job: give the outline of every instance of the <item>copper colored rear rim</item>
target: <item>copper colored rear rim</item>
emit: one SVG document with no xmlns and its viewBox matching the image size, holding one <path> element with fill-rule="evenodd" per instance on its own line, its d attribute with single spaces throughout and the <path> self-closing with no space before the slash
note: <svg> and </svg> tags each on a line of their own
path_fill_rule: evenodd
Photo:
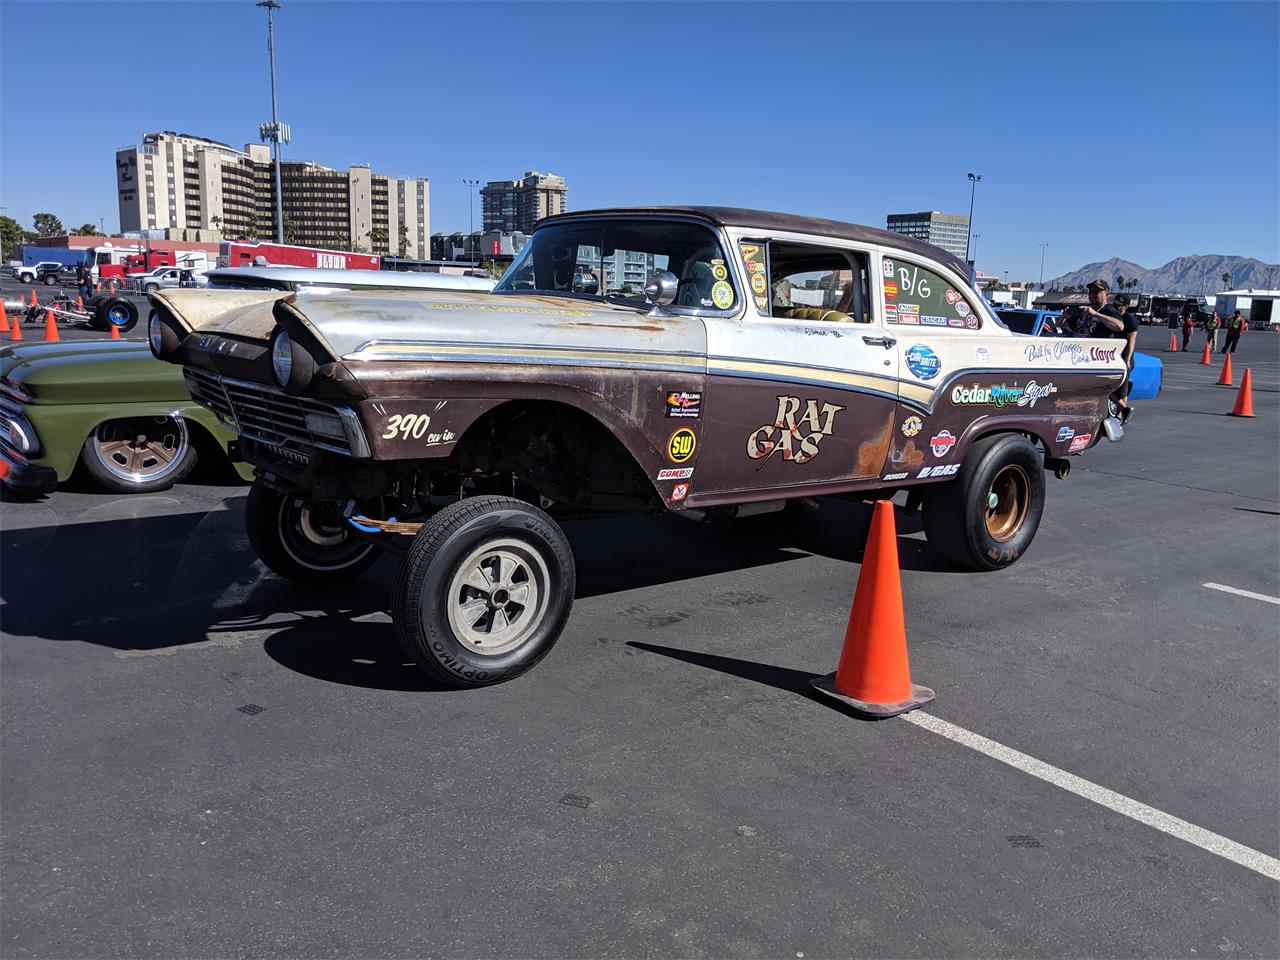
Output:
<svg viewBox="0 0 1280 960">
<path fill-rule="evenodd" d="M 997 542 L 1007 542 L 1019 532 L 1028 513 L 1030 502 L 1030 482 L 1024 468 L 1011 464 L 1000 469 L 993 478 L 987 496 L 988 507 L 985 513 L 985 521 L 988 534 Z"/>
</svg>

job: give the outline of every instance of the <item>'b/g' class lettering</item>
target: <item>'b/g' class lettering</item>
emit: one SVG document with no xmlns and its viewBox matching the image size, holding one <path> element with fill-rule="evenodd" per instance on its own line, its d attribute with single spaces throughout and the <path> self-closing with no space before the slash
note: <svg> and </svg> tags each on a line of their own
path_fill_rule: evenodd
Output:
<svg viewBox="0 0 1280 960">
<path fill-rule="evenodd" d="M 805 463 L 817 456 L 821 440 L 832 433 L 835 415 L 845 407 L 810 399 L 803 402 L 797 396 L 777 396 L 777 410 L 774 422 L 760 427 L 747 436 L 746 453 L 752 459 L 766 458 L 781 450 L 782 460 L 800 464 Z"/>
</svg>

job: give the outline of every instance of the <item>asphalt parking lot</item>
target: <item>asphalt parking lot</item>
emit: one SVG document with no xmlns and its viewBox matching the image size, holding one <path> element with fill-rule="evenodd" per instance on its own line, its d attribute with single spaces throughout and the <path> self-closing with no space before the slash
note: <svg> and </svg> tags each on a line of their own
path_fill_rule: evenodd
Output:
<svg viewBox="0 0 1280 960">
<path fill-rule="evenodd" d="M 182 484 L 168 492 L 124 499 L 77 490 L 3 506 L 0 801 L 2 952 L 5 956 L 679 956 L 683 957 L 1280 956 L 1280 885 L 1265 874 L 1280 852 L 1277 655 L 1280 638 L 1280 335 L 1249 331 L 1233 361 L 1252 369 L 1255 420 L 1225 417 L 1235 396 L 1194 353 L 1166 355 L 1167 329 L 1143 328 L 1139 346 L 1166 362 L 1164 395 L 1140 405 L 1124 443 L 1094 448 L 1063 483 L 1050 480 L 1045 518 L 1032 550 L 1006 572 L 956 573 L 930 555 L 917 519 L 898 516 L 912 678 L 939 691 L 924 712 L 1256 853 L 1233 859 L 1079 795 L 903 718 L 865 723 L 813 696 L 808 680 L 835 668 L 871 507 L 826 500 L 819 509 L 707 527 L 672 517 L 569 521 L 580 587 L 571 624 L 550 657 L 521 680 L 472 692 L 439 691 L 403 660 L 385 611 L 393 565 L 387 560 L 340 591 L 312 593 L 266 574 L 241 535 L 244 486 Z"/>
</svg>

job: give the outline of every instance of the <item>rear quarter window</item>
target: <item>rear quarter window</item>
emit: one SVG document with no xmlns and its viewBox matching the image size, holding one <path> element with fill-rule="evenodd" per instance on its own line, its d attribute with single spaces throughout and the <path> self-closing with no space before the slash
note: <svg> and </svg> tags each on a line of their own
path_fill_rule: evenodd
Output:
<svg viewBox="0 0 1280 960">
<path fill-rule="evenodd" d="M 881 279 L 886 319 L 889 323 L 950 328 L 960 330 L 979 330 L 983 324 L 981 314 L 965 294 L 936 272 L 912 262 L 898 259 L 888 254 L 883 258 Z"/>
</svg>

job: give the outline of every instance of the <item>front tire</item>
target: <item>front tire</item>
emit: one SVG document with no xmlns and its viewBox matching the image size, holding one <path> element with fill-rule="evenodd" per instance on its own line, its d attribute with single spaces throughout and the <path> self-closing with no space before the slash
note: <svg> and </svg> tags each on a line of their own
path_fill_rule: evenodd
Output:
<svg viewBox="0 0 1280 960">
<path fill-rule="evenodd" d="M 259 480 L 255 480 L 246 499 L 245 516 L 248 538 L 256 554 L 273 572 L 290 581 L 315 584 L 348 579 L 361 573 L 378 560 L 377 546 L 355 536 L 342 514 L 341 505 L 336 501 L 308 501 L 280 493 Z"/>
<path fill-rule="evenodd" d="M 391 611 L 404 652 L 436 681 L 454 688 L 481 687 L 512 679 L 529 670 L 548 654 L 563 630 L 572 606 L 577 579 L 572 551 L 561 529 L 547 514 L 527 503 L 506 497 L 481 496 L 459 501 L 438 512 L 418 531 L 397 572 Z"/>
<path fill-rule="evenodd" d="M 126 297 L 117 295 L 110 295 L 99 301 L 94 308 L 94 328 L 108 331 L 114 324 L 122 333 L 131 330 L 138 322 L 139 314 L 136 305 Z"/>
<path fill-rule="evenodd" d="M 987 571 L 1005 568 L 1016 561 L 1033 541 L 1043 512 L 1045 493 L 1043 462 L 1037 447 L 1022 434 L 1001 434 L 976 441 L 966 455 L 957 478 L 924 492 L 924 527 L 930 547 L 959 566 Z"/>
<path fill-rule="evenodd" d="M 114 492 L 128 494 L 152 492 L 167 489 L 190 473 L 197 461 L 197 451 L 191 442 L 186 422 L 180 417 L 156 416 L 127 418 L 106 421 L 98 425 L 84 443 L 80 458 L 87 472 L 99 486 Z"/>
</svg>

